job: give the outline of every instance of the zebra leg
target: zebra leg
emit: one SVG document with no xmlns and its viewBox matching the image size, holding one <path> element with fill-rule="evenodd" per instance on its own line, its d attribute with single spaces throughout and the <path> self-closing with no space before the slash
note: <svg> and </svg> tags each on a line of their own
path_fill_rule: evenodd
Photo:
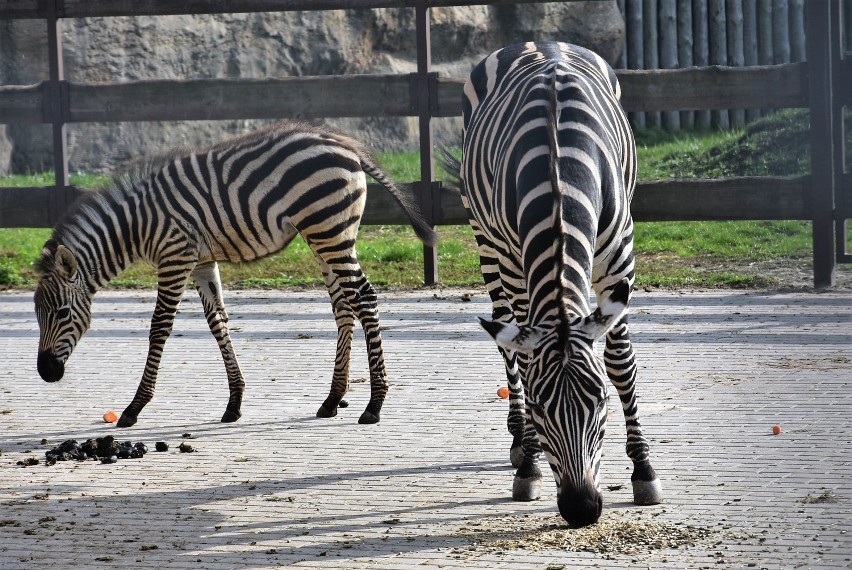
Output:
<svg viewBox="0 0 852 570">
<path fill-rule="evenodd" d="M 380 422 L 380 413 L 388 388 L 381 338 L 377 306 L 377 296 L 354 256 L 355 252 L 344 270 L 335 269 L 333 265 L 329 264 L 335 276 L 339 281 L 341 289 L 353 312 L 361 324 L 364 331 L 367 345 L 370 376 L 371 396 L 368 405 L 358 420 L 359 424 L 372 424 Z"/>
<path fill-rule="evenodd" d="M 526 397 L 525 422 L 523 433 L 522 447 L 523 451 L 521 463 L 516 472 L 513 480 L 512 495 L 513 500 L 520 501 L 532 501 L 540 498 L 542 491 L 542 473 L 538 465 L 538 461 L 541 454 L 541 445 L 530 413 L 531 404 Z"/>
<path fill-rule="evenodd" d="M 626 449 L 628 457 L 634 462 L 634 470 L 631 477 L 635 503 L 639 505 L 651 505 L 660 503 L 663 499 L 661 486 L 649 458 L 649 446 L 641 428 L 635 394 L 635 385 L 637 368 L 630 338 L 626 314 L 607 334 L 604 355 L 608 376 L 617 390 L 621 403 L 626 423 L 627 437 Z"/>
<path fill-rule="evenodd" d="M 145 367 L 142 378 L 132 401 L 123 412 L 117 423 L 117 427 L 130 427 L 137 422 L 138 415 L 142 409 L 153 397 L 158 371 L 164 345 L 172 330 L 175 316 L 193 265 L 176 266 L 170 265 L 167 272 L 161 270 L 158 280 L 158 288 L 157 299 L 151 322 L 149 337 L 149 348 Z"/>
<path fill-rule="evenodd" d="M 245 385 L 244 379 L 231 340 L 227 324 L 228 316 L 223 302 L 222 289 L 218 266 L 216 262 L 202 264 L 196 267 L 192 274 L 199 294 L 210 330 L 217 342 L 223 359 L 227 375 L 230 395 L 226 410 L 220 422 L 234 422 L 241 417 L 241 406 Z"/>
<path fill-rule="evenodd" d="M 514 500 L 523 501 L 537 500 L 541 496 L 542 484 L 542 474 L 538 464 L 541 453 L 541 446 L 533 423 L 529 415 L 526 396 L 521 379 L 520 362 L 517 354 L 500 348 L 504 360 L 509 392 L 509 410 L 507 418 L 507 427 L 512 437 L 512 443 L 510 449 L 510 462 L 517 470 L 513 481 L 512 496 Z M 522 279 L 520 271 L 506 256 L 500 256 L 471 216 L 471 224 L 478 247 L 482 275 L 492 302 L 492 320 L 508 323 L 515 321 L 515 311 L 508 299 L 504 287 L 504 275 L 513 275 L 515 281 Z"/>
<path fill-rule="evenodd" d="M 338 335 L 334 371 L 329 394 L 317 412 L 317 417 L 336 417 L 338 407 L 347 407 L 348 403 L 343 398 L 348 389 L 351 351 L 351 343 L 353 334 L 355 315 L 344 294 L 337 279 L 323 260 L 318 257 L 322 270 L 324 280 L 329 293 L 338 331 Z"/>
<path fill-rule="evenodd" d="M 526 424 L 525 415 L 525 395 L 518 370 L 516 357 L 501 349 L 506 365 L 506 373 L 509 392 L 509 411 L 507 417 L 507 428 L 512 437 L 512 443 L 510 449 L 510 461 L 512 466 L 518 468 L 523 464 L 525 457 L 523 444 Z"/>
</svg>

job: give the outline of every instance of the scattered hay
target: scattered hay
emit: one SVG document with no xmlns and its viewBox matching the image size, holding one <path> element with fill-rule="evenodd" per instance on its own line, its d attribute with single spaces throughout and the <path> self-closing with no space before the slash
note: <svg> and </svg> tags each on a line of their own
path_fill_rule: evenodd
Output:
<svg viewBox="0 0 852 570">
<path fill-rule="evenodd" d="M 476 548 L 489 552 L 518 549 L 536 552 L 546 550 L 562 550 L 572 552 L 586 552 L 598 554 L 626 554 L 631 555 L 644 554 L 657 550 L 690 546 L 713 536 L 716 532 L 710 529 L 684 524 L 645 520 L 621 520 L 617 516 L 605 514 L 597 524 L 577 529 L 570 529 L 558 515 L 544 517 L 534 516 L 508 516 L 481 522 L 474 522 L 460 530 L 459 536 L 470 540 Z"/>
<path fill-rule="evenodd" d="M 833 503 L 838 502 L 838 497 L 830 490 L 825 490 L 818 495 L 814 496 L 810 494 L 800 501 L 804 504 L 810 504 Z"/>
</svg>

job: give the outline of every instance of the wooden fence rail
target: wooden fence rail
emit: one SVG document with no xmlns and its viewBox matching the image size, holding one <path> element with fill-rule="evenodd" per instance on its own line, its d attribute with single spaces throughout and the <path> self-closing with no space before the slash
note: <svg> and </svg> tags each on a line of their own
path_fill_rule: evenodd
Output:
<svg viewBox="0 0 852 570">
<path fill-rule="evenodd" d="M 534 3 L 541 1 L 363 0 L 190 0 L 178 3 L 171 0 L 98 0 L 0 0 L 0 18 L 45 18 L 50 41 L 50 80 L 32 86 L 0 86 L 0 123 L 52 123 L 54 131 L 55 187 L 0 188 L 0 227 L 50 227 L 82 190 L 68 185 L 65 124 L 77 122 L 398 116 L 419 117 L 421 158 L 420 181 L 413 184 L 432 224 L 466 224 L 467 220 L 458 195 L 435 183 L 431 118 L 460 116 L 463 78 L 441 78 L 431 70 L 430 13 L 431 7 Z M 840 0 L 808 3 L 808 60 L 819 64 L 800 63 L 744 67 L 709 66 L 698 68 L 639 71 L 618 70 L 625 110 L 641 112 L 742 109 L 811 108 L 812 175 L 797 177 L 753 177 L 712 180 L 677 180 L 639 183 L 632 208 L 636 221 L 687 220 L 800 219 L 814 222 L 814 282 L 819 288 L 834 285 L 836 262 L 852 262 L 852 256 L 845 251 L 846 219 L 852 218 L 852 184 L 844 166 L 842 106 L 849 104 L 852 82 L 852 60 L 843 57 L 843 17 Z M 224 80 L 138 81 L 115 84 L 87 84 L 65 81 L 62 69 L 61 18 L 72 17 L 373 8 L 415 8 L 417 17 L 417 73 L 403 74 Z M 372 186 L 364 220 L 367 224 L 405 224 L 405 216 L 387 196 Z M 437 250 L 426 248 L 424 270 L 426 283 L 437 283 Z"/>
</svg>

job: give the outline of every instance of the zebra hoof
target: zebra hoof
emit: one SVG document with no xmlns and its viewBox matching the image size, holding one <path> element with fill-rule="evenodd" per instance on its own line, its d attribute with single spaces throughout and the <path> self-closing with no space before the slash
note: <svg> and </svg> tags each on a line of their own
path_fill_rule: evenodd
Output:
<svg viewBox="0 0 852 570">
<path fill-rule="evenodd" d="M 137 422 L 137 418 L 129 416 L 125 413 L 123 413 L 118 420 L 116 426 L 121 428 L 134 426 L 133 425 Z"/>
<path fill-rule="evenodd" d="M 339 408 L 345 408 L 349 407 L 349 402 L 343 399 L 341 399 L 337 406 Z"/>
<path fill-rule="evenodd" d="M 634 503 L 641 506 L 654 505 L 661 503 L 663 500 L 661 485 L 659 479 L 655 479 L 651 481 L 632 481 L 634 498 Z"/>
<path fill-rule="evenodd" d="M 220 421 L 223 423 L 231 423 L 237 421 L 241 416 L 241 412 L 229 409 L 226 409 L 226 411 L 223 415 Z"/>
<path fill-rule="evenodd" d="M 359 424 L 375 424 L 379 422 L 380 418 L 378 414 L 374 414 L 368 411 L 363 412 L 358 421 Z"/>
<path fill-rule="evenodd" d="M 332 408 L 328 408 L 324 405 L 317 410 L 316 417 L 323 418 L 329 418 L 337 416 L 337 407 Z"/>
<path fill-rule="evenodd" d="M 512 488 L 512 499 L 516 501 L 525 501 L 525 502 L 537 500 L 542 496 L 542 476 L 536 476 L 524 478 L 515 476 Z"/>
</svg>

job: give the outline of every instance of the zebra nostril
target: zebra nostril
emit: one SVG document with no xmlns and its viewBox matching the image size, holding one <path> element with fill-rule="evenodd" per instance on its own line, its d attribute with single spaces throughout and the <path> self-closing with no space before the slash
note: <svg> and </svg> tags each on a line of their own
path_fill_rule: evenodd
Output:
<svg viewBox="0 0 852 570">
<path fill-rule="evenodd" d="M 41 352 L 38 354 L 37 365 L 38 371 L 42 379 L 48 382 L 55 382 L 61 379 L 64 374 L 64 363 L 52 354 L 47 352 Z"/>
</svg>

